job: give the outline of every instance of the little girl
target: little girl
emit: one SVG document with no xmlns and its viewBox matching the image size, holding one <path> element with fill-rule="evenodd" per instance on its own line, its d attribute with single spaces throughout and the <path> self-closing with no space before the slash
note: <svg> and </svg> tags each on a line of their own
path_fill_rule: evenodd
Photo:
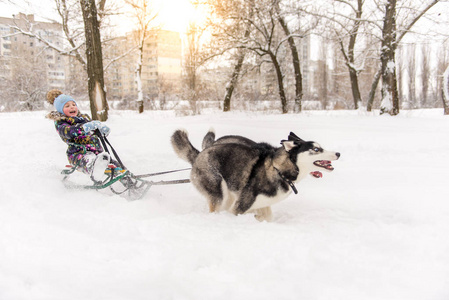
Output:
<svg viewBox="0 0 449 300">
<path fill-rule="evenodd" d="M 110 133 L 110 128 L 98 121 L 92 121 L 90 117 L 85 114 L 81 114 L 75 101 L 72 97 L 65 95 L 59 90 L 54 89 L 47 92 L 47 101 L 55 106 L 56 110 L 47 114 L 46 118 L 53 120 L 57 131 L 62 140 L 68 145 L 67 153 L 68 161 L 79 169 L 85 173 L 90 175 L 92 180 L 100 182 L 109 163 L 110 159 L 109 153 L 103 152 L 99 139 L 93 132 L 97 129 L 106 136 Z"/>
</svg>

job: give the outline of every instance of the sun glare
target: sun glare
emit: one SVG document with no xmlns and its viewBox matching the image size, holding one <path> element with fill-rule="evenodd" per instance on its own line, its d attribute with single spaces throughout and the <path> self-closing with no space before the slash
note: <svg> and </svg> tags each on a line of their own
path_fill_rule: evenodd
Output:
<svg viewBox="0 0 449 300">
<path fill-rule="evenodd" d="M 194 21 L 199 22 L 204 21 L 205 17 L 204 13 L 197 9 L 191 4 L 189 0 L 158 0 L 153 2 L 154 4 L 154 8 L 159 12 L 158 16 L 158 20 L 161 24 L 163 29 L 175 31 L 182 33 L 186 33 L 189 23 Z"/>
<path fill-rule="evenodd" d="M 205 13 L 193 6 L 190 0 L 151 0 L 151 5 L 153 10 L 158 12 L 158 17 L 155 23 L 158 23 L 163 29 L 180 32 L 182 34 L 186 33 L 189 23 L 195 21 L 201 23 L 206 19 Z M 38 18 L 43 17 L 57 20 L 58 16 L 53 12 L 54 0 L 42 0 L 35 2 L 24 0 L 19 0 L 12 4 L 7 1 L 4 3 L 0 0 L 0 5 L 3 9 L 2 16 L 9 17 L 13 14 L 20 12 L 31 14 L 35 14 Z M 118 33 L 123 34 L 132 30 L 135 26 L 135 19 L 133 19 L 131 8 L 122 7 L 130 12 L 118 16 L 112 17 L 112 24 L 116 24 L 116 29 Z"/>
</svg>

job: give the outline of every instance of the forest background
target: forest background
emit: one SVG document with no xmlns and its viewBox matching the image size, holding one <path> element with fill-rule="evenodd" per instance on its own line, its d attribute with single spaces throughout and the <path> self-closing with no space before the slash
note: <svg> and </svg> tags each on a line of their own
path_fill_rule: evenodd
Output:
<svg viewBox="0 0 449 300">
<path fill-rule="evenodd" d="M 79 76 L 72 77 L 66 91 L 79 99 L 89 100 L 92 116 L 96 119 L 107 120 L 109 107 L 139 109 L 167 109 L 176 107 L 187 113 L 197 114 L 207 106 L 226 111 L 233 109 L 275 109 L 283 112 L 300 112 L 304 109 L 361 109 L 370 111 L 374 108 L 391 115 L 397 115 L 401 109 L 428 108 L 443 108 L 448 115 L 448 37 L 445 31 L 449 22 L 448 1 L 346 0 L 295 1 L 279 0 L 221 0 L 173 1 L 164 7 L 156 1 L 130 0 L 50 0 L 37 6 L 30 1 L 1 0 L 0 4 L 6 8 L 3 15 L 12 9 L 18 12 L 33 13 L 37 18 L 61 24 L 64 43 L 58 47 L 33 31 L 33 25 L 30 21 L 24 26 L 10 26 L 10 32 L 1 34 L 4 39 L 16 35 L 27 35 L 44 41 L 45 47 L 55 50 L 61 55 L 72 58 L 71 62 L 82 66 Z M 182 33 L 183 41 L 182 77 L 176 86 L 164 86 L 164 81 L 160 80 L 158 97 L 149 97 L 140 80 L 141 58 L 149 32 L 169 27 Z M 45 94 L 49 87 L 45 82 L 45 63 L 36 54 L 31 57 L 15 57 L 16 64 L 1 65 L 14 70 L 14 76 L 1 82 L 0 105 L 2 111 L 32 110 L 43 109 Z M 128 55 L 135 56 L 136 93 L 125 99 L 107 99 L 108 65 Z M 122 36 L 124 31 L 137 32 L 136 44 L 113 57 L 104 57 L 101 51 L 95 53 L 91 49 L 104 49 Z M 301 47 L 307 44 L 310 57 L 304 56 Z"/>
</svg>

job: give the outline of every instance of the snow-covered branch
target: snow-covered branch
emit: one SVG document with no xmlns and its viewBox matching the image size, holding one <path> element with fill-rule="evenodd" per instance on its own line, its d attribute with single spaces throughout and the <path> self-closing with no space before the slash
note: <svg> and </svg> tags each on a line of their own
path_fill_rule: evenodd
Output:
<svg viewBox="0 0 449 300">
<path fill-rule="evenodd" d="M 55 45 L 44 38 L 43 39 L 40 35 L 33 32 L 24 30 L 16 25 L 10 25 L 10 28 L 14 29 L 17 32 L 24 35 L 35 38 L 36 39 L 44 44 L 48 47 L 58 52 L 59 54 L 67 56 L 76 56 L 76 54 L 72 54 L 77 52 L 79 48 L 83 46 L 82 44 L 77 46 L 77 47 L 66 50 Z"/>
</svg>

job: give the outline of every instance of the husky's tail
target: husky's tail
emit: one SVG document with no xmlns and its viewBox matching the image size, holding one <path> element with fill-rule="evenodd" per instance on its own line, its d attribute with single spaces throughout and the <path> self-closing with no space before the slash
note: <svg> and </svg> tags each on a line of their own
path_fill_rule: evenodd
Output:
<svg viewBox="0 0 449 300">
<path fill-rule="evenodd" d="M 211 146 L 212 146 L 215 141 L 215 133 L 213 129 L 211 128 L 208 133 L 207 133 L 203 139 L 202 146 L 202 148 L 203 150 Z"/>
<path fill-rule="evenodd" d="M 187 132 L 183 130 L 178 130 L 173 133 L 173 134 L 171 138 L 171 142 L 175 152 L 182 159 L 188 162 L 193 165 L 199 153 L 199 151 L 190 143 Z"/>
</svg>

